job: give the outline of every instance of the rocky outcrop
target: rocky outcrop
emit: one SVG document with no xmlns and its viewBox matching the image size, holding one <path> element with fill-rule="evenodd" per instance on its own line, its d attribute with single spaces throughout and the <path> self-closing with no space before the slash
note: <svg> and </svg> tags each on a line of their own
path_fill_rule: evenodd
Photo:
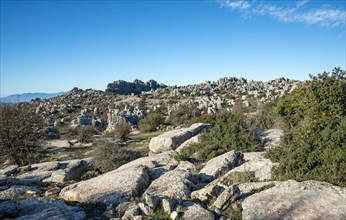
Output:
<svg viewBox="0 0 346 220">
<path fill-rule="evenodd" d="M 278 183 L 273 187 L 271 188 L 247 197 L 242 204 L 243 210 L 242 216 L 244 220 L 261 219 L 346 219 L 346 199 L 345 188 L 337 187 L 327 183 L 313 181 L 297 182 L 289 179 L 289 181 Z"/>
<path fill-rule="evenodd" d="M 123 95 L 138 94 L 140 94 L 147 91 L 154 90 L 167 87 L 163 84 L 158 84 L 155 80 L 151 80 L 146 83 L 142 82 L 143 81 L 136 79 L 133 83 L 124 81 L 122 80 L 118 80 L 108 84 L 106 90 L 106 92 Z"/>
<path fill-rule="evenodd" d="M 24 220 L 31 219 L 29 220 L 50 219 L 68 219 L 75 220 L 84 219 L 86 215 L 84 211 L 80 207 L 74 206 L 69 206 L 61 201 L 51 200 L 43 198 L 33 198 L 29 199 L 17 200 L 12 200 L 0 202 L 0 219 L 11 218 L 15 218 L 20 220 Z"/>
<path fill-rule="evenodd" d="M 143 191 L 148 187 L 150 179 L 148 171 L 145 166 L 136 166 L 126 169 L 117 169 L 113 171 L 109 172 L 97 177 L 84 181 L 79 182 L 68 186 L 62 189 L 60 193 L 60 197 L 65 200 L 70 201 L 74 201 L 86 203 L 98 202 L 108 204 L 112 203 L 117 204 L 128 200 L 132 197 L 137 197 L 141 195 Z"/>
<path fill-rule="evenodd" d="M 233 172 L 253 172 L 256 178 L 258 178 L 260 181 L 267 180 L 271 179 L 271 174 L 272 168 L 278 166 L 278 163 L 273 163 L 271 160 L 264 158 L 264 152 L 251 152 L 247 153 L 244 153 L 244 160 L 245 162 L 239 166 L 231 170 L 230 173 Z"/>
<path fill-rule="evenodd" d="M 209 182 L 216 178 L 217 178 L 237 166 L 243 162 L 243 154 L 239 152 L 235 151 L 231 151 L 216 157 L 208 161 L 205 166 L 201 169 L 198 175 L 199 179 L 200 179 L 205 182 Z"/>
<path fill-rule="evenodd" d="M 186 141 L 199 133 L 203 130 L 209 129 L 212 126 L 208 124 L 199 123 L 197 123 L 192 125 L 188 128 L 181 129 L 169 131 L 151 139 L 149 144 L 149 148 L 152 152 L 157 153 L 163 152 L 171 150 L 175 150 L 177 148 Z"/>
<path fill-rule="evenodd" d="M 181 153 L 183 149 L 184 149 L 190 145 L 194 143 L 198 143 L 198 141 L 200 134 L 197 135 L 192 137 L 180 145 L 176 150 L 178 153 Z"/>
</svg>

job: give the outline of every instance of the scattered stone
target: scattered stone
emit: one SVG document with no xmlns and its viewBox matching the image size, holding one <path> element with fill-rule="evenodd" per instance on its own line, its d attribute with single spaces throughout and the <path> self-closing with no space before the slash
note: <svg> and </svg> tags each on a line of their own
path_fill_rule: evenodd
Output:
<svg viewBox="0 0 346 220">
<path fill-rule="evenodd" d="M 13 185 L 7 189 L 0 191 L 0 199 L 7 200 L 11 200 L 19 198 L 27 194 L 31 194 L 31 196 L 37 195 L 41 193 L 41 192 L 38 187 L 34 186 L 23 186 Z"/>
<path fill-rule="evenodd" d="M 154 212 L 152 208 L 147 205 L 146 205 L 143 203 L 139 203 L 138 205 L 141 210 L 144 214 L 145 215 L 152 215 Z"/>
<path fill-rule="evenodd" d="M 147 193 L 144 193 L 144 197 L 147 204 L 152 208 L 154 209 L 152 210 L 156 210 L 157 208 L 158 206 L 159 208 L 160 202 L 160 198 L 157 196 L 155 196 L 149 193 L 150 192 L 145 192 Z"/>
<path fill-rule="evenodd" d="M 174 202 L 176 201 L 172 199 L 168 199 L 164 198 L 163 200 L 162 198 L 162 207 L 164 211 L 170 214 L 174 211 L 176 202 Z"/>
<path fill-rule="evenodd" d="M 173 220 L 177 220 L 179 217 L 179 213 L 177 211 L 173 211 L 170 215 L 170 218 Z"/>
</svg>

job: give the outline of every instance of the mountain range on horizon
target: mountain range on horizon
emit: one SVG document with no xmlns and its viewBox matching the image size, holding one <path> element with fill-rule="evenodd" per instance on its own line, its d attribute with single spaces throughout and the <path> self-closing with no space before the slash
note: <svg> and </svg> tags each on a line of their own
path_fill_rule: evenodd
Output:
<svg viewBox="0 0 346 220">
<path fill-rule="evenodd" d="M 31 93 L 15 94 L 0 98 L 0 102 L 9 103 L 15 103 L 31 101 L 33 99 L 39 98 L 40 99 L 47 99 L 55 97 L 63 94 L 65 92 L 51 93 L 41 93 L 37 92 L 35 93 Z"/>
</svg>

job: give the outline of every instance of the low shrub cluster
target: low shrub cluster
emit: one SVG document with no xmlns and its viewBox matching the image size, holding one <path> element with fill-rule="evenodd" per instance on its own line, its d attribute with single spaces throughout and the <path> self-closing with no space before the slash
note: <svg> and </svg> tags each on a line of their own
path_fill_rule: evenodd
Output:
<svg viewBox="0 0 346 220">
<path fill-rule="evenodd" d="M 147 116 L 139 121 L 139 127 L 141 131 L 142 132 L 147 133 L 145 132 L 150 132 L 157 131 L 157 128 L 164 123 L 164 118 L 161 113 L 155 112 L 150 112 Z"/>
<path fill-rule="evenodd" d="M 291 94 L 280 101 L 276 109 L 277 114 L 284 119 L 287 126 L 287 130 L 282 142 L 282 147 L 268 151 L 267 156 L 271 159 L 281 164 L 274 172 L 274 178 L 281 180 L 294 179 L 299 181 L 308 180 L 314 180 L 323 181 L 342 186 L 346 186 L 346 99 L 346 72 L 337 67 L 332 73 L 323 73 L 316 76 L 311 76 L 311 80 L 302 88 L 298 89 Z"/>
<path fill-rule="evenodd" d="M 235 114 L 231 112 L 224 111 L 216 114 L 215 116 L 211 117 L 209 122 L 213 124 L 213 128 L 208 132 L 202 134 L 199 139 L 199 143 L 192 144 L 186 148 L 181 152 L 182 159 L 186 159 L 190 157 L 196 158 L 201 161 L 206 161 L 217 156 L 232 150 L 243 151 L 241 152 L 258 151 L 261 149 L 262 145 L 260 141 L 254 137 L 253 132 L 247 125 L 245 116 L 239 114 Z"/>
<path fill-rule="evenodd" d="M 127 163 L 140 157 L 141 156 L 139 152 L 135 151 L 129 150 L 125 147 L 120 146 L 118 143 L 114 143 L 105 141 L 99 141 L 94 144 L 95 148 L 94 157 L 94 161 L 93 165 L 99 172 L 104 173 L 116 169 L 122 165 Z"/>
</svg>

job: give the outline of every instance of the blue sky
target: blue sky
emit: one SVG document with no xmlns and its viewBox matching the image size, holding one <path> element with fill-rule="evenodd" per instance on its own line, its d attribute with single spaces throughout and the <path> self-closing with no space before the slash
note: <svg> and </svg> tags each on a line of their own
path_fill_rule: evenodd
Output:
<svg viewBox="0 0 346 220">
<path fill-rule="evenodd" d="M 308 75 L 331 70 L 336 66 L 345 69 L 345 1 L 229 1 L 225 0 L 215 1 L 204 1 L 1 1 L 1 97 L 16 93 L 33 92 L 50 92 L 67 91 L 76 86 L 84 89 L 91 88 L 104 90 L 109 82 L 120 79 L 131 81 L 138 78 L 144 81 L 151 79 L 171 85 L 184 85 L 203 82 L 207 80 L 213 81 L 226 76 L 244 77 L 248 79 L 265 80 L 277 78 L 282 76 L 302 80 L 307 79 Z"/>
</svg>

